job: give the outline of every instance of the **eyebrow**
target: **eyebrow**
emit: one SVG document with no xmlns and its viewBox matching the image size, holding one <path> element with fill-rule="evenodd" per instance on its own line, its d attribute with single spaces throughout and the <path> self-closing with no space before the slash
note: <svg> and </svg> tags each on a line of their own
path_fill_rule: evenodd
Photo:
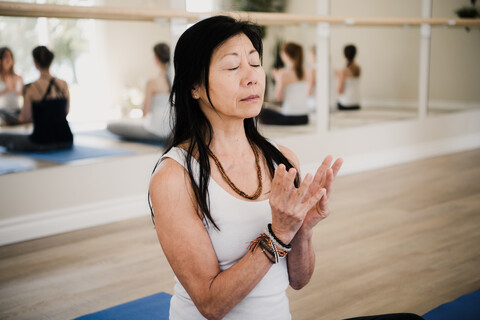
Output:
<svg viewBox="0 0 480 320">
<path fill-rule="evenodd" d="M 234 56 L 238 56 L 240 55 L 236 52 L 231 52 L 233 53 L 227 53 L 223 55 L 220 59 L 220 60 L 224 59 L 227 56 L 233 55 Z M 255 49 L 253 49 L 248 53 L 249 57 L 251 54 L 257 53 L 259 52 Z"/>
</svg>

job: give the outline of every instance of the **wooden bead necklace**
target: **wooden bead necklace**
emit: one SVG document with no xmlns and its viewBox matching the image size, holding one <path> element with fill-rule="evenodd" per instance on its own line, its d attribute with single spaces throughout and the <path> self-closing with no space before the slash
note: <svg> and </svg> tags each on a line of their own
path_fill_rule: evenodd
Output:
<svg viewBox="0 0 480 320">
<path fill-rule="evenodd" d="M 210 155 L 214 161 L 221 174 L 223 178 L 232 189 L 238 194 L 243 197 L 248 199 L 253 200 L 257 199 L 261 194 L 263 186 L 262 183 L 262 174 L 259 161 L 259 156 L 258 152 L 254 146 L 250 143 L 255 156 L 255 163 L 257 168 L 258 186 L 257 190 L 253 195 L 249 195 L 244 192 L 237 187 L 230 179 L 227 175 L 223 167 L 218 159 L 210 149 L 209 151 Z"/>
</svg>

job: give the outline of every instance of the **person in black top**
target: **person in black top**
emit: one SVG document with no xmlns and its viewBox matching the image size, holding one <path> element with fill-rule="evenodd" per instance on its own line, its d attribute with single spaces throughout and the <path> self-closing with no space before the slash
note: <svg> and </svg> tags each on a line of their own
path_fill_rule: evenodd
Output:
<svg viewBox="0 0 480 320">
<path fill-rule="evenodd" d="M 69 95 L 68 86 L 65 81 L 56 78 L 51 75 L 49 69 L 55 55 L 49 49 L 44 46 L 38 46 L 32 52 L 35 65 L 40 73 L 40 78 L 36 81 L 26 86 L 24 92 L 24 105 L 20 114 L 19 119 L 19 123 L 26 123 L 33 122 L 33 131 L 30 135 L 10 133 L 4 133 L 0 134 L 0 146 L 3 146 L 12 151 L 45 151 L 65 149 L 71 148 L 73 144 L 73 136 L 66 118 L 69 110 Z"/>
</svg>

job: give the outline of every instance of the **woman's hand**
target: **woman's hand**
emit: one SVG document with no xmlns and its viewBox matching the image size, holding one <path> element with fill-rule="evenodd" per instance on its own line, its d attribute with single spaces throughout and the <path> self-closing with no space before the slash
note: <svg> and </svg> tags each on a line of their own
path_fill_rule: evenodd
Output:
<svg viewBox="0 0 480 320">
<path fill-rule="evenodd" d="M 316 202 L 307 213 L 302 225 L 301 228 L 306 231 L 310 230 L 320 221 L 328 217 L 330 213 L 328 202 L 332 189 L 332 185 L 335 178 L 343 163 L 343 159 L 339 158 L 332 164 L 333 158 L 330 154 L 324 160 L 318 169 L 312 182 L 309 186 L 307 194 L 312 195 L 316 194 L 320 190 L 325 190 L 326 192 L 319 201 Z"/>
<path fill-rule="evenodd" d="M 307 174 L 304 180 L 297 189 L 294 185 L 294 180 L 297 173 L 296 169 L 292 168 L 287 172 L 285 165 L 280 164 L 276 170 L 273 180 L 269 202 L 272 210 L 272 229 L 275 235 L 283 242 L 289 244 L 304 222 L 305 216 L 315 204 L 321 202 L 321 198 L 326 194 L 325 188 L 316 188 L 311 185 L 314 180 L 311 174 Z"/>
</svg>

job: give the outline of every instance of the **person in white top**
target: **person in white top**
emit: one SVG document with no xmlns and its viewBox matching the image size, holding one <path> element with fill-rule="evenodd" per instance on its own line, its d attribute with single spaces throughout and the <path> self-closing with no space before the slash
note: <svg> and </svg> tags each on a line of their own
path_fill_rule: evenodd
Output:
<svg viewBox="0 0 480 320">
<path fill-rule="evenodd" d="M 164 43 L 158 43 L 153 48 L 155 62 L 158 67 L 159 72 L 157 76 L 148 80 L 146 86 L 144 103 L 142 109 L 143 113 L 143 117 L 139 122 L 133 119 L 129 119 L 108 123 L 107 130 L 125 139 L 135 141 L 141 141 L 164 142 L 171 133 L 170 120 L 170 105 L 168 100 L 170 92 L 170 82 L 168 78 L 168 70 L 170 63 L 170 49 L 168 45 Z"/>
<path fill-rule="evenodd" d="M 265 73 L 262 67 L 262 43 L 258 26 L 225 16 L 215 16 L 198 22 L 185 31 L 177 42 L 174 58 L 175 75 L 170 99 L 174 110 L 174 124 L 172 141 L 156 166 L 149 185 L 149 197 L 153 220 L 162 249 L 176 277 L 174 292 L 170 305 L 170 319 L 286 319 L 291 319 L 286 289 L 289 285 L 295 289 L 302 289 L 309 281 L 315 268 L 315 256 L 312 240 L 313 227 L 330 214 L 328 203 L 332 184 L 342 164 L 342 158 L 333 162 L 332 156 L 327 156 L 315 175 L 307 174 L 304 180 L 300 181 L 298 160 L 293 152 L 282 146 L 277 146 L 258 133 L 255 119 L 262 107 L 265 87 Z"/>
<path fill-rule="evenodd" d="M 17 124 L 21 109 L 20 104 L 20 99 L 23 90 L 24 84 L 21 76 L 15 73 L 14 68 L 14 59 L 12 51 L 7 47 L 1 47 L 0 50 L 0 117 L 5 125 L 11 125 Z"/>
<path fill-rule="evenodd" d="M 361 69 L 359 65 L 355 62 L 355 58 L 357 51 L 356 47 L 353 45 L 347 45 L 344 49 L 344 54 L 347 61 L 347 65 L 344 69 L 335 71 L 338 78 L 338 99 L 337 106 L 339 110 L 360 110 L 360 79 Z"/>
<path fill-rule="evenodd" d="M 281 105 L 280 109 L 278 110 L 267 103 L 259 116 L 260 122 L 265 124 L 280 125 L 303 125 L 308 124 L 309 120 L 308 115 L 310 111 L 307 98 L 307 83 L 305 79 L 305 73 L 303 65 L 303 49 L 301 45 L 293 42 L 286 42 L 281 47 L 280 56 L 285 66 L 282 68 L 272 70 L 272 74 L 275 81 L 274 93 L 273 98 L 274 102 Z"/>
</svg>

